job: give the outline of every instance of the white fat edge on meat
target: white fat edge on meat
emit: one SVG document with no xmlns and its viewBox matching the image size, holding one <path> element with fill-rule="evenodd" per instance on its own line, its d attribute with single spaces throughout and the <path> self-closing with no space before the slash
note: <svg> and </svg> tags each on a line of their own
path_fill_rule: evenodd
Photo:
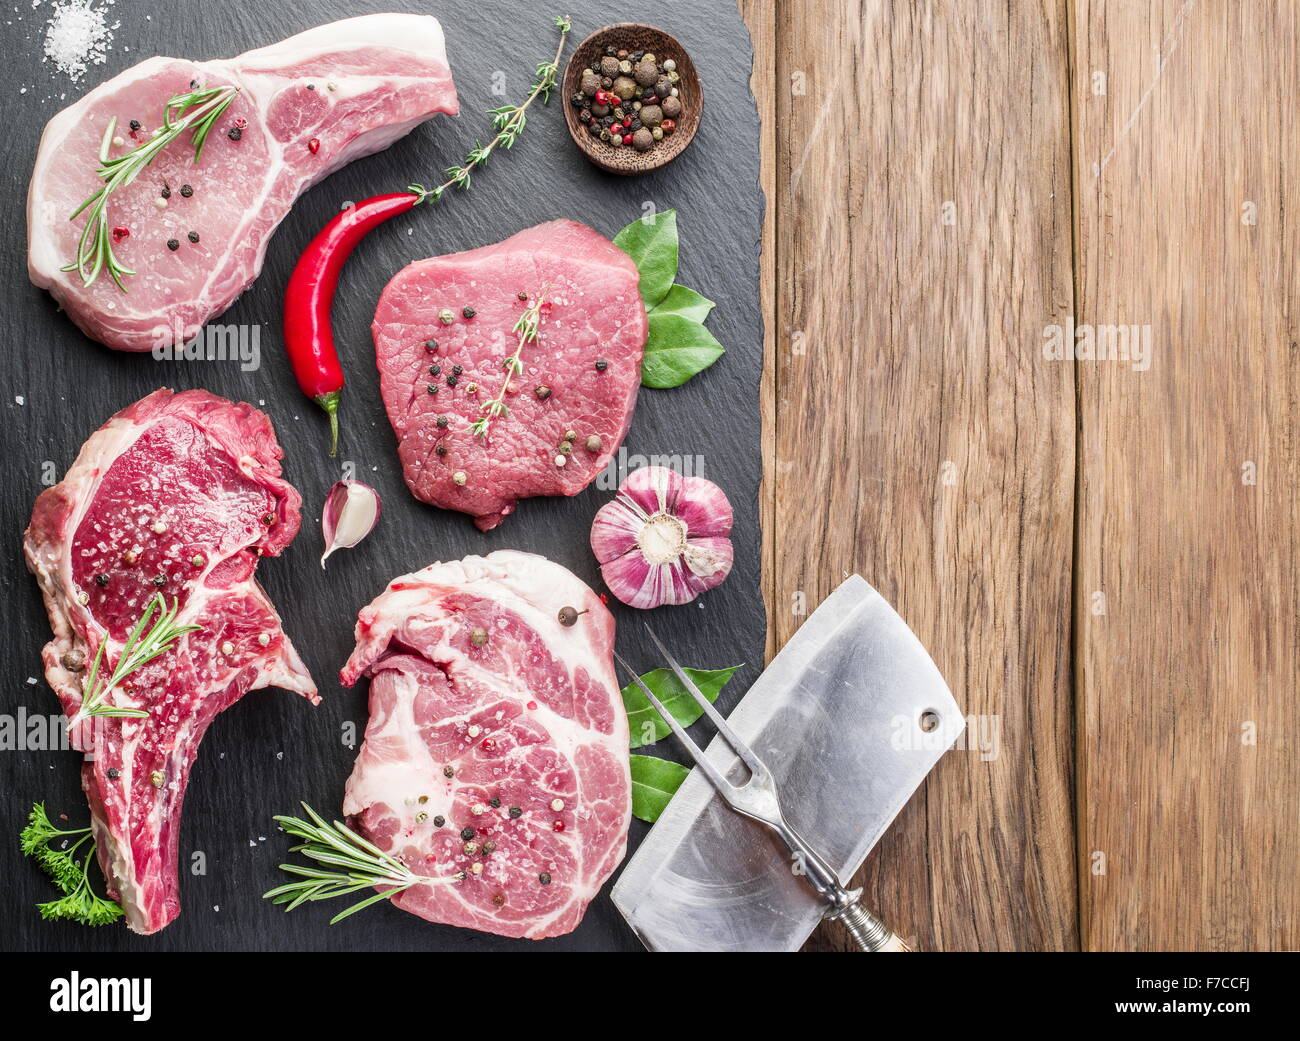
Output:
<svg viewBox="0 0 1300 1041">
<path fill-rule="evenodd" d="M 308 60 L 314 55 L 328 53 L 341 47 L 345 49 L 370 46 L 404 50 L 446 63 L 445 40 L 440 22 L 434 16 L 396 13 L 380 13 L 338 20 L 315 27 L 261 48 L 249 51 L 239 56 L 239 60 L 251 66 L 261 62 L 296 64 Z"/>
<path fill-rule="evenodd" d="M 94 489 L 121 455 L 127 451 L 144 432 L 145 426 L 129 418 L 118 418 L 110 421 L 91 435 L 61 482 L 65 496 L 75 504 L 67 523 L 64 537 L 40 543 L 37 555 L 28 557 L 36 564 L 37 579 L 44 589 L 47 585 L 61 607 L 70 631 L 67 646 L 60 648 L 60 653 L 75 648 L 80 640 L 79 629 L 93 630 L 101 640 L 109 638 L 106 631 L 78 600 L 78 590 L 73 574 L 72 549 L 76 534 L 94 497 Z M 80 679 L 60 668 L 60 676 L 46 675 L 53 688 L 64 690 L 80 704 L 84 693 Z M 93 657 L 93 651 L 88 646 L 85 650 L 87 664 Z M 121 646 L 120 641 L 110 640 L 109 651 Z"/>
</svg>

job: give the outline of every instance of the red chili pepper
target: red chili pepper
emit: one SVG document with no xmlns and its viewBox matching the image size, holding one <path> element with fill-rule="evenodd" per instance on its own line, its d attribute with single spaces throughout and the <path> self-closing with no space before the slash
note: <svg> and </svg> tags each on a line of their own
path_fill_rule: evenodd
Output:
<svg viewBox="0 0 1300 1041">
<path fill-rule="evenodd" d="M 419 196 L 403 192 L 381 195 L 367 199 L 343 211 L 330 220 L 304 251 L 287 285 L 284 307 L 284 331 L 286 346 L 298 384 L 329 416 L 331 433 L 331 456 L 336 455 L 338 438 L 337 410 L 344 378 L 335 347 L 331 322 L 332 303 L 343 266 L 356 245 L 374 227 L 412 208 Z"/>
</svg>

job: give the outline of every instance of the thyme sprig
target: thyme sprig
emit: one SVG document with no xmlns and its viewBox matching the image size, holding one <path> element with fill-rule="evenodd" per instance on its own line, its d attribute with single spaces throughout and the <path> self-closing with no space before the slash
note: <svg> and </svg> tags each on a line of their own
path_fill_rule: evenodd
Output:
<svg viewBox="0 0 1300 1041">
<path fill-rule="evenodd" d="M 539 331 L 543 306 L 546 300 L 546 288 L 534 297 L 515 323 L 513 330 L 517 338 L 515 353 L 501 362 L 505 375 L 501 389 L 495 398 L 483 403 L 481 409 L 484 414 L 470 425 L 471 432 L 478 438 L 486 438 L 492 419 L 499 417 L 504 418 L 509 415 L 509 409 L 503 400 L 514 376 L 523 373 L 522 353 L 525 346 L 536 341 Z"/>
<path fill-rule="evenodd" d="M 155 594 L 129 636 L 107 683 L 100 680 L 99 676 L 108 636 L 101 641 L 83 689 L 83 699 L 80 707 L 68 724 L 69 729 L 86 716 L 147 718 L 149 713 L 143 710 L 114 706 L 103 699 L 128 676 L 169 649 L 181 634 L 201 628 L 196 625 L 175 625 L 175 619 L 180 608 L 175 597 L 169 610 L 161 594 Z M 155 611 L 159 613 L 157 623 L 145 631 Z"/>
<path fill-rule="evenodd" d="M 558 80 L 559 64 L 571 26 L 571 19 L 567 16 L 558 16 L 554 21 L 560 32 L 560 40 L 554 60 L 538 62 L 535 72 L 535 80 L 525 101 L 517 106 L 504 106 L 489 110 L 497 134 L 486 146 L 479 143 L 467 153 L 464 163 L 446 168 L 447 180 L 431 189 L 419 184 L 411 184 L 407 190 L 417 196 L 416 205 L 428 201 L 436 203 L 449 188 L 468 189 L 471 185 L 473 171 L 486 163 L 495 149 L 499 147 L 510 149 L 522 132 L 527 122 L 527 108 L 540 97 L 544 105 L 548 103 L 550 95 Z"/>
<path fill-rule="evenodd" d="M 68 220 L 75 220 L 84 212 L 89 211 L 80 239 L 76 259 L 61 269 L 65 271 L 77 271 L 88 288 L 105 268 L 120 290 L 126 292 L 122 278 L 136 273 L 119 262 L 112 248 L 112 234 L 106 206 L 113 192 L 131 183 L 169 145 L 187 131 L 191 132 L 190 143 L 194 149 L 194 164 L 198 163 L 207 139 L 215 123 L 230 105 L 239 91 L 237 86 L 195 88 L 188 93 L 171 96 L 164 107 L 163 126 L 142 144 L 117 156 L 110 155 L 117 124 L 116 116 L 110 119 L 101 143 L 97 175 L 105 183 L 72 213 Z"/>
<path fill-rule="evenodd" d="M 60 829 L 50 819 L 42 802 L 32 807 L 27 825 L 20 834 L 21 849 L 24 854 L 32 857 L 54 882 L 63 894 L 60 899 L 36 904 L 44 919 L 66 919 L 93 926 L 108 924 L 124 914 L 119 904 L 98 895 L 90 888 L 88 871 L 96 846 L 89 827 L 78 829 Z M 83 856 L 79 850 L 89 842 Z"/>
<path fill-rule="evenodd" d="M 392 888 L 371 895 L 340 912 L 330 921 L 332 925 L 372 904 L 388 898 L 417 884 L 449 884 L 454 878 L 418 875 L 402 863 L 338 821 L 329 824 L 304 801 L 302 806 L 310 820 L 283 815 L 273 817 L 287 834 L 305 841 L 289 849 L 321 864 L 330 865 L 333 869 L 311 867 L 294 864 L 280 864 L 280 869 L 299 878 L 267 891 L 263 896 L 290 911 L 306 902 L 330 899 L 381 885 Z"/>
</svg>

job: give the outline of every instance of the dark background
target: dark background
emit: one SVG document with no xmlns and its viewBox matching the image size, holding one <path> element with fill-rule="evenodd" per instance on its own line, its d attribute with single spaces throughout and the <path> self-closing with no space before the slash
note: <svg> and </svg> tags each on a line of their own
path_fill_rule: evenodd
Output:
<svg viewBox="0 0 1300 1041">
<path fill-rule="evenodd" d="M 758 392 L 762 356 L 757 257 L 763 201 L 758 185 L 758 123 L 748 85 L 752 53 L 733 0 L 701 0 L 644 8 L 615 4 L 526 5 L 495 0 L 455 0 L 407 8 L 440 17 L 461 105 L 459 118 L 437 117 L 386 151 L 348 166 L 304 195 L 274 235 L 261 277 L 220 322 L 262 324 L 262 366 L 246 374 L 233 362 L 166 362 L 109 350 L 85 338 L 25 276 L 25 195 L 40 132 L 48 117 L 98 83 L 151 55 L 225 58 L 335 18 L 403 8 L 399 0 L 117 2 L 108 12 L 118 26 L 109 58 L 75 85 L 40 57 L 48 8 L 21 0 L 4 18 L 5 61 L 0 71 L 1 270 L 5 289 L 1 462 L 4 468 L 0 537 L 4 663 L 0 713 L 55 713 L 58 705 L 43 681 L 39 652 L 50 633 L 37 588 L 22 562 L 21 535 L 48 472 L 59 480 L 86 438 L 113 413 L 162 385 L 206 390 L 257 404 L 271 416 L 286 454 L 285 474 L 304 494 L 302 533 L 282 557 L 264 561 L 257 572 L 321 689 L 321 706 L 273 689 L 253 692 L 211 726 L 190 778 L 181 843 L 182 916 L 158 935 L 139 938 L 119 924 L 98 929 L 41 921 L 32 905 L 56 895 L 47 879 L 17 851 L 17 835 L 34 800 L 82 825 L 88 818 L 78 780 L 79 755 L 69 751 L 0 751 L 0 874 L 9 884 L 0 908 L 0 936 L 5 948 L 90 951 L 191 949 L 342 950 L 636 949 L 638 944 L 602 891 L 575 934 L 534 944 L 430 924 L 383 904 L 329 928 L 332 904 L 303 907 L 288 915 L 259 897 L 284 877 L 276 868 L 289 844 L 270 819 L 305 800 L 323 811 L 337 808 L 357 750 L 343 745 L 347 723 L 364 732 L 367 691 L 339 687 L 336 672 L 351 649 L 355 614 L 393 577 L 439 560 L 506 547 L 543 553 L 603 590 L 587 541 L 591 516 L 612 494 L 594 485 L 573 499 L 526 499 L 500 529 L 481 535 L 466 516 L 419 504 L 405 489 L 379 393 L 368 327 L 379 292 L 392 274 L 414 259 L 485 245 L 544 220 L 571 216 L 610 236 L 652 204 L 678 210 L 682 252 L 679 280 L 719 303 L 708 326 L 729 351 L 713 368 L 675 391 L 644 390 L 624 449 L 631 454 L 692 456 L 726 490 L 736 510 L 736 567 L 727 582 L 691 605 L 642 614 L 612 602 L 621 626 L 620 650 L 639 666 L 657 665 L 634 624 L 648 616 L 685 664 L 707 668 L 747 663 L 720 699 L 729 708 L 761 670 L 765 626 L 759 586 L 758 486 L 760 474 Z M 344 201 L 440 179 L 441 170 L 491 134 L 486 109 L 524 99 L 536 63 L 555 52 L 554 14 L 574 16 L 568 54 L 589 32 L 608 22 L 644 19 L 678 36 L 701 70 L 709 108 L 692 148 L 666 169 L 630 180 L 600 173 L 579 154 L 564 129 L 561 96 L 529 112 L 529 125 L 513 151 L 496 155 L 468 193 L 458 193 L 375 231 L 352 255 L 335 305 L 334 326 L 348 376 L 339 461 L 327 458 L 325 419 L 298 391 L 280 348 L 280 302 L 287 275 L 300 250 Z M 319 506 L 345 460 L 383 495 L 383 521 L 367 541 L 320 566 Z M 206 875 L 192 875 L 189 858 L 198 850 L 206 859 Z M 496 70 L 506 73 L 506 97 L 490 93 Z M 632 848 L 649 828 L 633 820 Z M 679 757 L 667 744 L 642 751 Z"/>
</svg>

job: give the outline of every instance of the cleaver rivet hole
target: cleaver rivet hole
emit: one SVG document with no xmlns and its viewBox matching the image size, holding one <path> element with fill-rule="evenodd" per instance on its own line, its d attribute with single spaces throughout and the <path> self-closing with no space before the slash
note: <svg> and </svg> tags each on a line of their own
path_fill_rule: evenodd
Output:
<svg viewBox="0 0 1300 1041">
<path fill-rule="evenodd" d="M 930 733 L 938 729 L 940 720 L 937 712 L 933 710 L 926 710 L 919 716 L 919 725 L 923 732 Z"/>
</svg>

